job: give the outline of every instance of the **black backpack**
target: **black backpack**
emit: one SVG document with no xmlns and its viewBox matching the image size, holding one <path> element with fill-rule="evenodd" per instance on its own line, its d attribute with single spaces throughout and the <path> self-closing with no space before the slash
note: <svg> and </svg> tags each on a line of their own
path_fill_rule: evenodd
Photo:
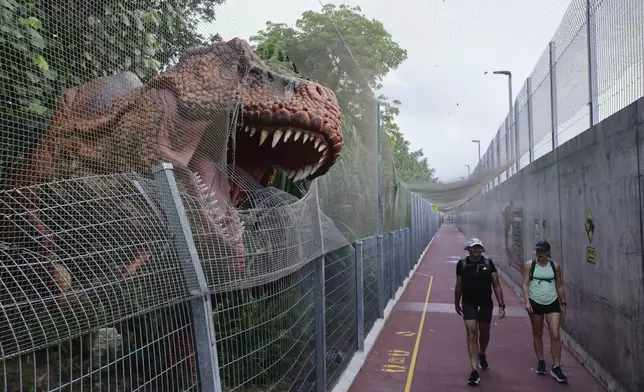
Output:
<svg viewBox="0 0 644 392">
<path fill-rule="evenodd" d="M 466 258 L 463 258 L 459 260 L 459 264 L 461 265 L 461 270 L 464 271 L 466 266 Z M 490 259 L 486 258 L 488 257 L 483 257 L 484 261 L 484 265 L 489 269 L 490 265 Z M 477 274 L 478 272 L 478 266 L 477 268 Z"/>
<path fill-rule="evenodd" d="M 531 267 L 529 277 L 530 277 L 530 281 L 535 280 L 551 282 L 554 280 L 556 284 L 556 270 L 555 263 L 551 260 L 549 260 L 549 263 L 553 271 L 554 276 L 555 277 L 551 279 L 535 278 L 533 276 L 536 266 L 536 260 L 532 260 L 531 265 Z"/>
</svg>

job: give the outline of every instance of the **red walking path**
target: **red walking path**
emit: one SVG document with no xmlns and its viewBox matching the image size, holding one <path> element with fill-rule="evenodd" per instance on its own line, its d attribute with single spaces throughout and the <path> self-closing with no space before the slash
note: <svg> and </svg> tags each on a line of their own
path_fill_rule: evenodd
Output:
<svg viewBox="0 0 644 392">
<path fill-rule="evenodd" d="M 455 263 L 464 253 L 465 238 L 453 224 L 445 223 L 441 227 L 418 268 L 391 314 L 360 372 L 350 388 L 350 392 L 450 392 L 478 390 L 493 392 L 581 391 L 588 392 L 605 390 L 565 347 L 562 356 L 562 367 L 569 380 L 569 384 L 558 384 L 550 375 L 540 376 L 535 373 L 536 358 L 532 346 L 530 323 L 521 301 L 507 284 L 502 283 L 506 307 L 506 318 L 499 320 L 495 310 L 487 356 L 491 368 L 480 372 L 481 380 L 479 387 L 470 387 L 466 382 L 470 372 L 467 355 L 464 325 L 462 319 L 455 313 L 453 303 L 453 288 L 455 280 Z M 547 332 L 544 332 L 544 351 L 548 372 L 552 365 Z"/>
</svg>

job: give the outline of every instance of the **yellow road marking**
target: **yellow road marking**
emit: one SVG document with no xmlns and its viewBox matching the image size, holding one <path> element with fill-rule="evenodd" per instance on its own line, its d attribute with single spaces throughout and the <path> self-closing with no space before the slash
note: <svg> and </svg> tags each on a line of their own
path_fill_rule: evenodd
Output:
<svg viewBox="0 0 644 392">
<path fill-rule="evenodd" d="M 411 360 L 410 368 L 408 374 L 407 380 L 404 392 L 410 392 L 417 357 L 424 324 L 425 318 L 427 311 L 428 304 L 433 281 L 433 276 L 429 276 L 430 278 L 427 290 L 424 304 L 424 308 L 418 328 L 418 331 L 414 348 Z"/>
<path fill-rule="evenodd" d="M 407 336 L 405 337 L 413 336 L 417 333 L 416 332 L 406 331 L 398 331 L 400 332 L 396 332 L 396 335 Z"/>
</svg>

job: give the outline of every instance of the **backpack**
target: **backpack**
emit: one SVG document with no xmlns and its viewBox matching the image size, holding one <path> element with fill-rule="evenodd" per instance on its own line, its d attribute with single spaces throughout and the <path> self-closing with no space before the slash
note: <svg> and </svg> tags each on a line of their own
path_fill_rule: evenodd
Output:
<svg viewBox="0 0 644 392">
<path fill-rule="evenodd" d="M 466 266 L 466 258 L 463 258 L 459 260 L 459 263 L 462 271 L 464 271 Z M 489 269 L 490 265 L 490 259 L 486 258 L 488 257 L 483 257 L 484 261 L 484 265 Z M 477 272 L 478 274 L 478 270 L 477 268 Z"/>
<path fill-rule="evenodd" d="M 553 271 L 554 276 L 555 277 L 551 279 L 535 278 L 533 276 L 536 266 L 536 260 L 532 260 L 531 263 L 531 267 L 529 277 L 530 277 L 530 281 L 535 280 L 551 282 L 554 280 L 556 284 L 556 268 L 554 262 L 551 260 L 549 260 L 549 263 Z"/>
</svg>

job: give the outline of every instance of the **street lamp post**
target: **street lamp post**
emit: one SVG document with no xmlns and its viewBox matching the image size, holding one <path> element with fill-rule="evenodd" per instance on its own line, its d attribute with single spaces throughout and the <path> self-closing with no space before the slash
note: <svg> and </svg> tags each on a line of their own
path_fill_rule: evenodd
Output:
<svg viewBox="0 0 644 392">
<path fill-rule="evenodd" d="M 468 164 L 464 165 L 468 168 L 468 179 L 470 176 L 470 165 L 466 165 Z"/>
<path fill-rule="evenodd" d="M 472 140 L 473 143 L 477 143 L 478 145 L 478 159 L 480 165 L 481 158 L 480 141 L 481 140 Z"/>
<path fill-rule="evenodd" d="M 512 85 L 512 73 L 509 71 L 502 70 L 504 71 L 493 71 L 493 74 L 502 75 L 507 75 L 508 77 L 509 98 L 509 109 L 511 113 L 513 106 L 512 98 L 513 100 Z"/>
<path fill-rule="evenodd" d="M 504 75 L 508 76 L 509 108 L 509 114 L 512 115 L 513 104 L 512 99 L 513 101 L 512 84 L 512 75 L 511 71 L 503 70 L 491 72 L 496 75 Z M 509 136 L 510 130 L 509 123 L 510 122 L 506 121 L 506 136 L 509 143 L 510 134 Z M 515 153 L 518 153 L 518 139 L 516 134 L 515 137 Z M 517 159 L 516 168 L 518 172 L 518 155 Z M 506 172 L 506 180 L 509 176 L 507 170 Z M 510 147 L 511 148 L 508 142 L 507 146 L 509 151 Z M 485 74 L 489 73 L 486 70 Z"/>
</svg>

